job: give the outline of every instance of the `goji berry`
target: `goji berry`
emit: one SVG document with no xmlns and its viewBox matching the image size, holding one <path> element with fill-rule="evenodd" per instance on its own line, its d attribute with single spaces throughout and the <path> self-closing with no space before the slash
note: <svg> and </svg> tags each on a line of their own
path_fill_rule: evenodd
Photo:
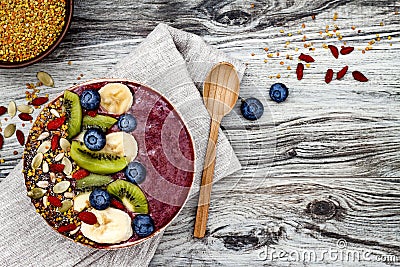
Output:
<svg viewBox="0 0 400 267">
<path fill-rule="evenodd" d="M 39 106 L 47 102 L 48 101 L 48 97 L 40 97 L 33 99 L 30 103 L 30 104 L 35 106 Z"/>
<path fill-rule="evenodd" d="M 61 172 L 64 170 L 65 165 L 63 164 L 51 164 L 50 167 L 49 166 L 51 172 L 56 172 L 54 173 Z"/>
<path fill-rule="evenodd" d="M 54 151 L 56 151 L 59 145 L 60 135 L 57 134 L 53 135 L 53 136 L 51 140 L 51 149 Z"/>
<path fill-rule="evenodd" d="M 81 179 L 89 175 L 90 173 L 90 172 L 84 169 L 79 169 L 79 170 L 72 174 L 72 178 L 76 179 L 77 180 Z"/>
<path fill-rule="evenodd" d="M 97 217 L 91 212 L 85 212 L 85 211 L 78 214 L 78 218 L 83 222 L 90 225 L 93 225 L 97 223 Z"/>
<path fill-rule="evenodd" d="M 297 78 L 299 80 L 301 80 L 303 78 L 304 66 L 302 63 L 298 63 L 296 70 Z"/>
<path fill-rule="evenodd" d="M 20 145 L 24 145 L 25 143 L 25 137 L 22 131 L 21 130 L 17 130 L 16 132 L 16 136 L 18 141 L 20 144 Z"/>
<path fill-rule="evenodd" d="M 339 51 L 337 47 L 332 45 L 328 45 L 328 47 L 330 50 L 333 56 L 337 59 L 339 56 Z"/>
<path fill-rule="evenodd" d="M 7 112 L 7 108 L 3 106 L 0 106 L 0 116 L 6 113 Z"/>
<path fill-rule="evenodd" d="M 64 117 L 61 117 L 49 122 L 47 126 L 48 130 L 54 130 L 58 129 L 61 125 L 63 125 L 66 119 L 66 117 L 62 116 Z"/>
<path fill-rule="evenodd" d="M 306 62 L 306 63 L 310 63 L 316 61 L 309 55 L 308 55 L 301 53 L 299 57 L 299 59 Z"/>
<path fill-rule="evenodd" d="M 354 47 L 342 47 L 340 51 L 341 54 L 344 55 L 350 54 L 354 49 Z"/>
<path fill-rule="evenodd" d="M 74 224 L 67 224 L 69 225 L 65 225 L 61 226 L 57 229 L 59 233 L 69 232 L 74 230 L 78 227 Z"/>
<path fill-rule="evenodd" d="M 21 113 L 17 116 L 22 120 L 25 121 L 29 121 L 33 120 L 33 117 L 29 114 L 25 113 Z"/>
<path fill-rule="evenodd" d="M 111 202 L 111 206 L 112 206 L 118 209 L 124 210 L 125 208 L 125 206 L 120 202 L 115 199 L 112 199 Z"/>
<path fill-rule="evenodd" d="M 354 79 L 361 82 L 367 82 L 368 80 L 369 79 L 360 72 L 358 71 L 353 71 L 352 74 Z"/>
<path fill-rule="evenodd" d="M 328 69 L 325 76 L 325 81 L 326 83 L 330 83 L 332 81 L 334 72 L 333 71 L 332 69 Z"/>
<path fill-rule="evenodd" d="M 4 138 L 2 134 L 0 134 L 0 149 L 2 149 L 4 141 Z"/>
<path fill-rule="evenodd" d="M 342 68 L 337 74 L 337 80 L 339 80 L 343 78 L 347 72 L 348 70 L 348 66 L 346 66 Z"/>
<path fill-rule="evenodd" d="M 97 111 L 95 110 L 91 111 L 88 111 L 87 114 L 88 115 L 91 117 L 95 117 L 97 115 Z"/>
<path fill-rule="evenodd" d="M 62 205 L 61 200 L 54 196 L 48 196 L 48 200 L 50 203 L 52 205 L 56 207 L 61 207 Z"/>
</svg>

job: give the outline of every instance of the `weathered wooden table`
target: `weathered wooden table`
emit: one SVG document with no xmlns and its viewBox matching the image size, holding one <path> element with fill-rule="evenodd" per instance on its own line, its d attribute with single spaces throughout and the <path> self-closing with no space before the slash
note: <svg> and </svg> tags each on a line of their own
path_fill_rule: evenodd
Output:
<svg viewBox="0 0 400 267">
<path fill-rule="evenodd" d="M 242 170 L 216 183 L 213 189 L 207 235 L 202 241 L 192 238 L 195 210 L 193 200 L 168 229 L 152 261 L 152 266 L 216 265 L 239 266 L 379 266 L 400 264 L 400 98 L 400 14 L 400 1 L 274 1 L 270 0 L 232 1 L 193 0 L 189 1 L 126 1 L 76 1 L 73 24 L 65 40 L 51 56 L 40 63 L 23 69 L 0 70 L 1 105 L 7 105 L 11 99 L 24 104 L 25 83 L 36 82 L 36 72 L 42 70 L 49 72 L 57 82 L 55 89 L 43 88 L 41 92 L 54 96 L 78 81 L 77 77 L 83 74 L 82 80 L 105 77 L 110 69 L 133 49 L 160 22 L 203 36 L 207 42 L 230 55 L 248 63 L 248 70 L 241 86 L 241 98 L 253 96 L 261 99 L 265 106 L 265 115 L 256 123 L 244 120 L 240 115 L 238 102 L 233 113 L 224 119 L 222 124 L 243 166 Z M 0 178 L 3 179 L 20 160 L 23 149 L 14 137 L 7 139 L 0 155 L 6 161 L 0 165 Z M 284 82 L 290 89 L 290 95 L 286 102 L 277 105 L 268 98 L 268 89 L 275 82 Z M 317 60 L 305 69 L 304 80 L 297 81 L 295 71 L 300 52 L 311 54 Z M 324 80 L 326 69 L 331 68 L 336 72 L 347 64 L 350 70 L 343 80 L 326 84 Z M 356 47 L 353 53 L 335 59 L 323 45 L 342 45 Z M 363 72 L 370 80 L 366 83 L 355 82 L 350 72 L 355 70 Z M 13 119 L 24 132 L 29 131 L 29 124 L 23 127 L 18 119 Z M 2 116 L 3 128 L 11 121 Z"/>
</svg>

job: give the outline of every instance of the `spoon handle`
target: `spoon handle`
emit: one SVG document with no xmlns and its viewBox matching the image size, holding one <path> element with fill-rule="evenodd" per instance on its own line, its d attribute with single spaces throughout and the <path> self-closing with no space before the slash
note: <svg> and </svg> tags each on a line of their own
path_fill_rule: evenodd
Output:
<svg viewBox="0 0 400 267">
<path fill-rule="evenodd" d="M 202 176 L 200 192 L 195 224 L 194 231 L 194 237 L 201 238 L 205 236 L 206 227 L 208 218 L 208 213 L 209 209 L 212 184 L 214 173 L 216 154 L 216 146 L 218 138 L 218 133 L 220 124 L 219 120 L 212 119 L 210 128 L 210 132 L 207 149 Z"/>
</svg>

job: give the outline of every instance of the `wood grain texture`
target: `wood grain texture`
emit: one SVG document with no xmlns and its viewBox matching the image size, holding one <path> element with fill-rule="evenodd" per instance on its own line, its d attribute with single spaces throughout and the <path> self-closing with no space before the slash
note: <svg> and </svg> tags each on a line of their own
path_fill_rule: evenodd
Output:
<svg viewBox="0 0 400 267">
<path fill-rule="evenodd" d="M 206 238 L 198 240 L 192 238 L 196 200 L 192 199 L 175 222 L 167 230 L 152 262 L 152 266 L 207 266 L 212 265 L 233 266 L 391 266 L 400 265 L 400 124 L 400 42 L 400 16 L 394 13 L 400 9 L 399 1 L 347 0 L 343 1 L 267 0 L 248 1 L 244 0 L 138 1 L 81 1 L 76 1 L 74 21 L 66 39 L 52 55 L 41 63 L 27 68 L 14 70 L 0 70 L 0 83 L 2 90 L 0 105 L 7 105 L 11 99 L 23 104 L 25 82 L 35 82 L 36 71 L 43 70 L 50 72 L 56 82 L 56 88 L 41 90 L 53 97 L 75 82 L 80 73 L 84 74 L 83 80 L 106 77 L 109 70 L 132 50 L 160 22 L 203 36 L 207 42 L 230 55 L 248 63 L 248 70 L 241 86 L 241 98 L 252 96 L 260 98 L 265 106 L 265 115 L 257 122 L 247 122 L 240 116 L 239 103 L 221 123 L 243 166 L 242 170 L 214 185 Z M 372 255 L 397 255 L 397 263 L 392 262 L 327 260 L 323 262 L 303 261 L 290 261 L 282 254 L 280 260 L 262 260 L 265 246 L 286 252 L 337 249 L 337 241 L 346 239 L 348 251 L 368 252 Z M 0 155 L 7 161 L 0 165 L 0 178 L 5 178 L 21 157 L 22 149 L 14 138 L 7 139 Z M 349 65 L 349 71 L 360 70 L 371 80 L 367 83 L 357 83 L 348 72 L 343 80 L 325 84 L 324 77 L 327 67 L 339 71 L 345 65 Z M 304 80 L 297 82 L 294 70 L 298 60 L 286 60 L 286 53 L 296 59 L 300 52 L 309 53 L 316 59 L 316 63 L 305 69 Z M 268 90 L 273 82 L 283 82 L 289 87 L 290 95 L 286 102 L 277 104 L 269 100 Z M 328 50 L 322 48 L 323 44 L 343 45 L 343 41 L 357 49 L 352 54 L 334 59 Z M 332 31 L 335 23 L 343 37 L 342 43 L 336 38 L 323 38 L 327 24 Z M 378 34 L 381 40 L 373 45 L 373 49 L 363 54 L 358 48 L 364 49 Z M 313 42 L 316 51 L 308 51 L 302 40 L 305 34 L 307 43 Z M 332 21 L 335 11 L 339 14 L 336 21 Z M 9 123 L 1 117 L 3 126 Z M 26 133 L 29 129 L 28 125 L 23 128 Z"/>
</svg>

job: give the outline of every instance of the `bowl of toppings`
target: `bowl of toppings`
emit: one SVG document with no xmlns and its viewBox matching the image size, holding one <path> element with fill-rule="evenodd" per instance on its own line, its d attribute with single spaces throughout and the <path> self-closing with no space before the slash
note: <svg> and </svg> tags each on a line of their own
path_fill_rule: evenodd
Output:
<svg viewBox="0 0 400 267">
<path fill-rule="evenodd" d="M 98 249 L 113 249 L 135 245 L 158 234 L 175 218 L 186 201 L 193 182 L 195 153 L 192 138 L 180 115 L 165 97 L 149 87 L 133 81 L 114 79 L 100 79 L 73 86 L 44 107 L 33 124 L 28 136 L 23 156 L 24 160 L 24 174 L 27 193 L 36 210 L 55 231 L 76 242 Z"/>
<path fill-rule="evenodd" d="M 24 67 L 35 63 L 41 60 L 50 54 L 61 42 L 68 30 L 72 19 L 73 7 L 73 0 L 56 0 L 36 1 L 14 0 L 12 1 L 2 1 L 0 4 L 0 35 L 0 68 L 15 68 Z"/>
</svg>

